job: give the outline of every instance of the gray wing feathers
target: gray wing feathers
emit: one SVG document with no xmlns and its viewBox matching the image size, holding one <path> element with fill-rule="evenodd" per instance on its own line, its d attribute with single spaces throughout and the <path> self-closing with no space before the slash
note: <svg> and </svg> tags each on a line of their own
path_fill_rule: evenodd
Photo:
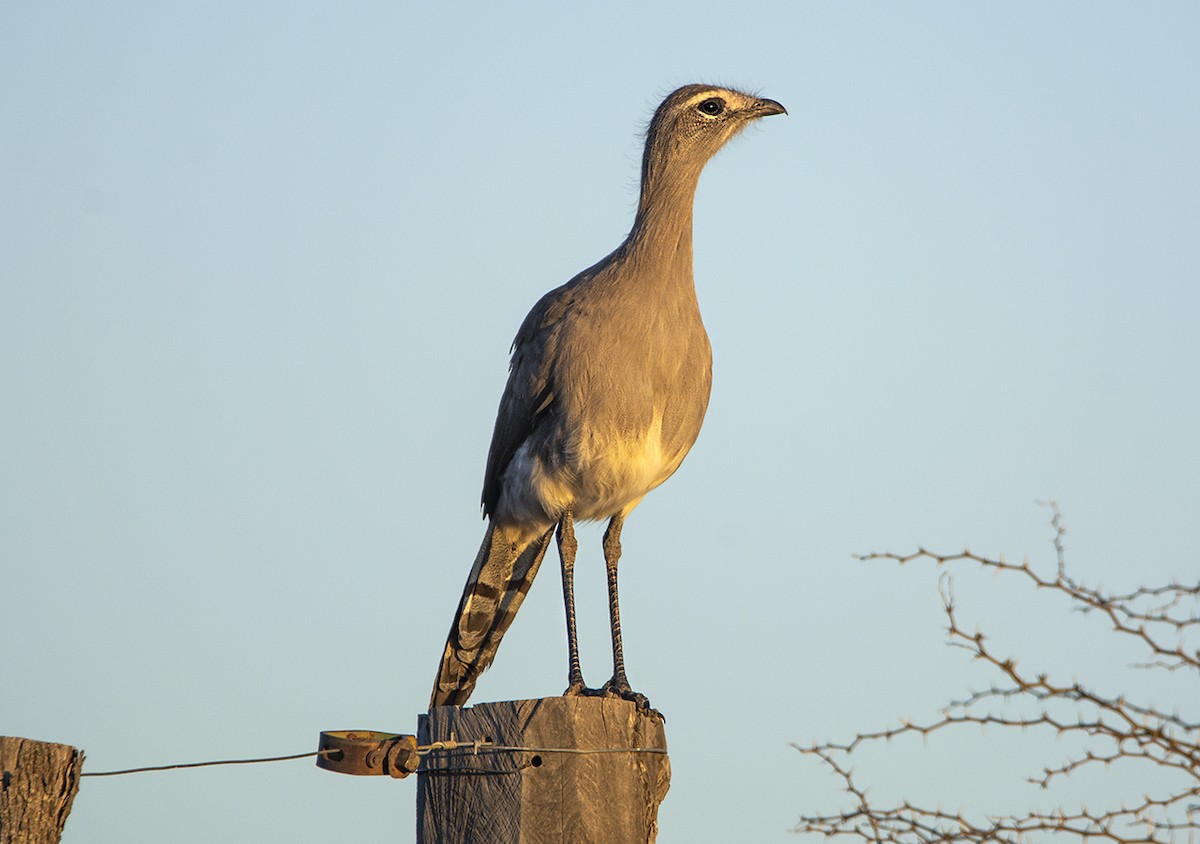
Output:
<svg viewBox="0 0 1200 844">
<path fill-rule="evenodd" d="M 503 473 L 519 447 L 529 436 L 539 419 L 554 402 L 555 390 L 552 375 L 560 325 L 573 300 L 569 292 L 579 278 L 544 295 L 526 316 L 513 342 L 509 377 L 500 402 L 485 471 L 482 499 L 484 514 L 489 516 L 494 512 L 500 493 Z"/>
</svg>

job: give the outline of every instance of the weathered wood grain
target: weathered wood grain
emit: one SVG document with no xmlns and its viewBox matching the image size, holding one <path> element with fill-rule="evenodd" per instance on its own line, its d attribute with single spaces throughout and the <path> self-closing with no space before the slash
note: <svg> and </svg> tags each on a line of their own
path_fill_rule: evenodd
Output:
<svg viewBox="0 0 1200 844">
<path fill-rule="evenodd" d="M 662 719 L 640 713 L 632 703 L 617 699 L 577 696 L 480 704 L 468 707 L 438 707 L 420 719 L 418 737 L 421 746 L 437 741 L 487 741 L 506 746 L 532 748 L 524 751 L 493 751 L 468 747 L 427 756 L 419 774 L 417 823 L 419 844 L 558 844 L 562 842 L 654 842 L 657 832 L 657 810 L 669 787 L 670 769 L 666 753 L 633 752 L 633 748 L 667 749 Z M 581 754 L 549 751 L 555 748 L 617 751 Z"/>
<path fill-rule="evenodd" d="M 78 787 L 84 754 L 73 747 L 21 738 L 0 736 L 0 844 L 55 844 L 59 842 Z"/>
</svg>

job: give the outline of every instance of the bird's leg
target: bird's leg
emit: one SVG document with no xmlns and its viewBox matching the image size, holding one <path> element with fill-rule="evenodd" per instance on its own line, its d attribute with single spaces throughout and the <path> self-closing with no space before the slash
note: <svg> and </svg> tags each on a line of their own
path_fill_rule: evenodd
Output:
<svg viewBox="0 0 1200 844">
<path fill-rule="evenodd" d="M 581 671 L 577 639 L 573 576 L 577 546 L 573 528 L 573 517 L 571 511 L 566 511 L 560 520 L 557 532 L 557 542 L 561 562 L 563 593 L 566 619 L 569 654 L 569 685 L 564 694 L 570 695 L 584 693 L 586 688 Z"/>
<path fill-rule="evenodd" d="M 645 696 L 632 690 L 626 676 L 621 635 L 618 600 L 617 568 L 621 552 L 620 535 L 624 519 L 624 515 L 618 514 L 612 518 L 604 535 L 603 546 L 606 564 L 614 670 L 613 676 L 604 686 L 605 693 L 635 702 L 640 709 L 649 709 L 649 701 Z"/>
</svg>

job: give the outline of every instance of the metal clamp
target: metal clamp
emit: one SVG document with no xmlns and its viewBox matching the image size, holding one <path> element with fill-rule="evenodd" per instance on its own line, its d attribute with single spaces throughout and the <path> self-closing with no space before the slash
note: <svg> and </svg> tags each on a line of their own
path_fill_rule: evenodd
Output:
<svg viewBox="0 0 1200 844">
<path fill-rule="evenodd" d="M 323 731 L 320 735 L 319 755 L 315 758 L 317 766 L 335 772 L 354 775 L 389 775 L 395 778 L 402 778 L 416 771 L 420 763 L 415 736 L 367 730 Z"/>
</svg>

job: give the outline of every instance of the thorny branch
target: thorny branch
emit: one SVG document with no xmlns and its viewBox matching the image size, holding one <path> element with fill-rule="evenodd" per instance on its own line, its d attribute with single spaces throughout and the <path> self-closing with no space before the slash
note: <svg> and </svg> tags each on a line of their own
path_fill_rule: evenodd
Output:
<svg viewBox="0 0 1200 844">
<path fill-rule="evenodd" d="M 1006 682 L 949 703 L 938 718 L 923 723 L 903 722 L 891 729 L 855 735 L 849 742 L 795 746 L 801 753 L 817 757 L 840 781 L 855 806 L 839 813 L 802 816 L 794 830 L 832 837 L 848 836 L 866 841 L 905 844 L 959 841 L 1017 844 L 1037 835 L 1064 835 L 1120 842 L 1175 842 L 1185 833 L 1188 841 L 1200 840 L 1200 724 L 1117 695 L 1102 694 L 1075 682 L 1058 684 L 1045 674 L 1032 675 L 1020 669 L 1014 659 L 998 657 L 981 632 L 967 632 L 960 624 L 948 578 L 940 585 L 950 644 L 967 650 L 975 658 L 993 667 Z M 886 807 L 873 803 L 850 766 L 850 756 L 863 745 L 889 741 L 902 735 L 928 735 L 966 725 L 1048 729 L 1059 735 L 1078 734 L 1096 746 L 1028 779 L 1043 789 L 1085 767 L 1148 764 L 1169 772 L 1175 784 L 1164 794 L 1142 794 L 1118 808 L 1063 810 L 974 818 L 904 801 Z M 1076 611 L 1103 613 L 1116 633 L 1135 638 L 1152 654 L 1141 667 L 1200 672 L 1200 649 L 1192 637 L 1200 627 L 1200 583 L 1145 587 L 1119 595 L 1081 584 L 1066 572 L 1063 538 L 1066 530 L 1057 505 L 1050 503 L 1058 570 L 1052 578 L 1038 575 L 1027 560 L 1018 565 L 965 552 L 943 556 L 922 548 L 909 555 L 878 553 L 861 556 L 862 560 L 888 560 L 903 564 L 925 558 L 941 566 L 965 560 L 995 571 L 1027 578 L 1035 587 L 1066 594 Z M 1020 718 L 989 706 L 1015 701 L 1034 702 L 1037 714 Z M 1058 714 L 1067 705 L 1069 718 Z"/>
</svg>

